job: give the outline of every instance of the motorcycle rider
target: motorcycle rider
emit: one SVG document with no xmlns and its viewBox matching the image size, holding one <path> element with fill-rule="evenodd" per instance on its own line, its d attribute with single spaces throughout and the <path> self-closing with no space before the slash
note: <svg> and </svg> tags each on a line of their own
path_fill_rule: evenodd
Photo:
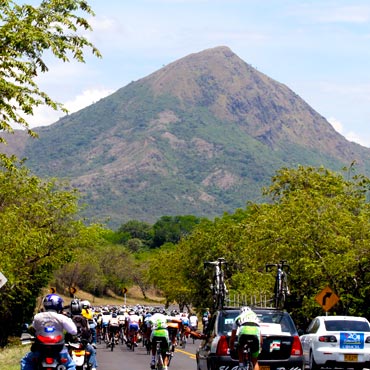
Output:
<svg viewBox="0 0 370 370">
<path fill-rule="evenodd" d="M 90 302 L 87 300 L 83 300 L 82 302 L 81 300 L 82 310 L 82 314 L 88 321 L 90 329 L 92 336 L 92 341 L 93 345 L 96 345 L 96 329 L 97 323 L 94 317 Z"/>
<path fill-rule="evenodd" d="M 91 343 L 92 337 L 89 326 L 88 320 L 82 314 L 82 307 L 81 302 L 77 299 L 72 299 L 70 306 L 70 310 L 72 317 L 72 319 L 75 323 L 78 329 L 78 335 L 81 342 L 85 347 L 85 348 L 90 354 L 88 361 L 91 367 L 91 370 L 96 370 L 97 366 L 98 368 L 96 357 L 96 351 Z"/>
<path fill-rule="evenodd" d="M 35 332 L 35 337 L 42 335 L 51 330 L 57 332 L 62 333 L 65 331 L 73 336 L 77 334 L 77 328 L 73 320 L 62 313 L 63 307 L 63 299 L 59 296 L 53 293 L 54 294 L 48 294 L 43 300 L 43 306 L 45 311 L 35 315 L 30 329 Z M 36 340 L 31 347 L 31 351 L 24 356 L 21 361 L 21 370 L 35 370 L 38 362 L 37 360 L 40 355 L 41 344 Z M 69 354 L 67 349 L 64 344 L 64 337 L 63 339 L 63 347 L 60 353 L 60 362 L 64 365 L 67 370 L 76 370 L 75 365 Z"/>
</svg>

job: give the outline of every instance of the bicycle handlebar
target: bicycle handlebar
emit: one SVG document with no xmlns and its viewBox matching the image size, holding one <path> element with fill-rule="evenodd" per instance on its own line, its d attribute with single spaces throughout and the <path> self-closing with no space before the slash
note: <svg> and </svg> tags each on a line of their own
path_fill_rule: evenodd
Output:
<svg viewBox="0 0 370 370">
<path fill-rule="evenodd" d="M 270 272 L 271 271 L 273 267 L 277 267 L 279 269 L 284 270 L 285 267 L 288 272 L 290 270 L 290 266 L 287 262 L 287 260 L 282 260 L 278 263 L 270 264 L 266 264 L 266 272 Z"/>
<path fill-rule="evenodd" d="M 204 261 L 204 268 L 208 267 L 206 266 L 208 265 L 219 266 L 223 264 L 227 265 L 227 260 L 226 262 L 225 258 L 219 258 L 215 261 Z"/>
</svg>

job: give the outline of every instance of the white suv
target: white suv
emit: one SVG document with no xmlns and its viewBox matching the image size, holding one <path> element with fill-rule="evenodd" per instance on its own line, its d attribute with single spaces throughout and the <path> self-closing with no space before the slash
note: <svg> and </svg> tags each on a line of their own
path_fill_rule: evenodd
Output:
<svg viewBox="0 0 370 370">
<path fill-rule="evenodd" d="M 300 337 L 302 345 L 305 364 L 309 366 L 311 370 L 317 370 L 323 367 L 341 367 L 346 368 L 350 367 L 356 370 L 370 367 L 370 324 L 367 318 L 351 316 L 317 316 L 309 325 L 306 333 Z"/>
</svg>

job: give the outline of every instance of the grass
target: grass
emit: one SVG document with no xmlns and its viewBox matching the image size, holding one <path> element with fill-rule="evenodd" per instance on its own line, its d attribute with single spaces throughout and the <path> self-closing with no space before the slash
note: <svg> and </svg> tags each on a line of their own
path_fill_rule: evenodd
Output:
<svg viewBox="0 0 370 370">
<path fill-rule="evenodd" d="M 20 370 L 20 361 L 23 356 L 30 350 L 30 345 L 23 346 L 19 344 L 19 340 L 13 340 L 9 345 L 4 348 L 0 349 L 0 370 Z"/>
</svg>

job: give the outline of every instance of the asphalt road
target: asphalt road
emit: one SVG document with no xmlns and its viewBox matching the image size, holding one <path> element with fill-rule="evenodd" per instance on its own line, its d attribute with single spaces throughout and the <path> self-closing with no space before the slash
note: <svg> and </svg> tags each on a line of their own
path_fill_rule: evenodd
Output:
<svg viewBox="0 0 370 370">
<path fill-rule="evenodd" d="M 141 343 L 138 343 L 138 347 L 134 351 L 130 351 L 125 344 L 116 346 L 112 352 L 110 348 L 106 348 L 105 344 L 97 344 L 97 350 L 98 370 L 150 370 L 150 365 L 151 355 L 148 355 L 145 348 Z M 196 364 L 195 355 L 196 349 L 199 345 L 200 341 L 195 341 L 194 345 L 192 339 L 189 338 L 185 348 L 177 347 L 173 358 L 172 359 L 169 369 L 176 370 L 196 370 Z"/>
</svg>

